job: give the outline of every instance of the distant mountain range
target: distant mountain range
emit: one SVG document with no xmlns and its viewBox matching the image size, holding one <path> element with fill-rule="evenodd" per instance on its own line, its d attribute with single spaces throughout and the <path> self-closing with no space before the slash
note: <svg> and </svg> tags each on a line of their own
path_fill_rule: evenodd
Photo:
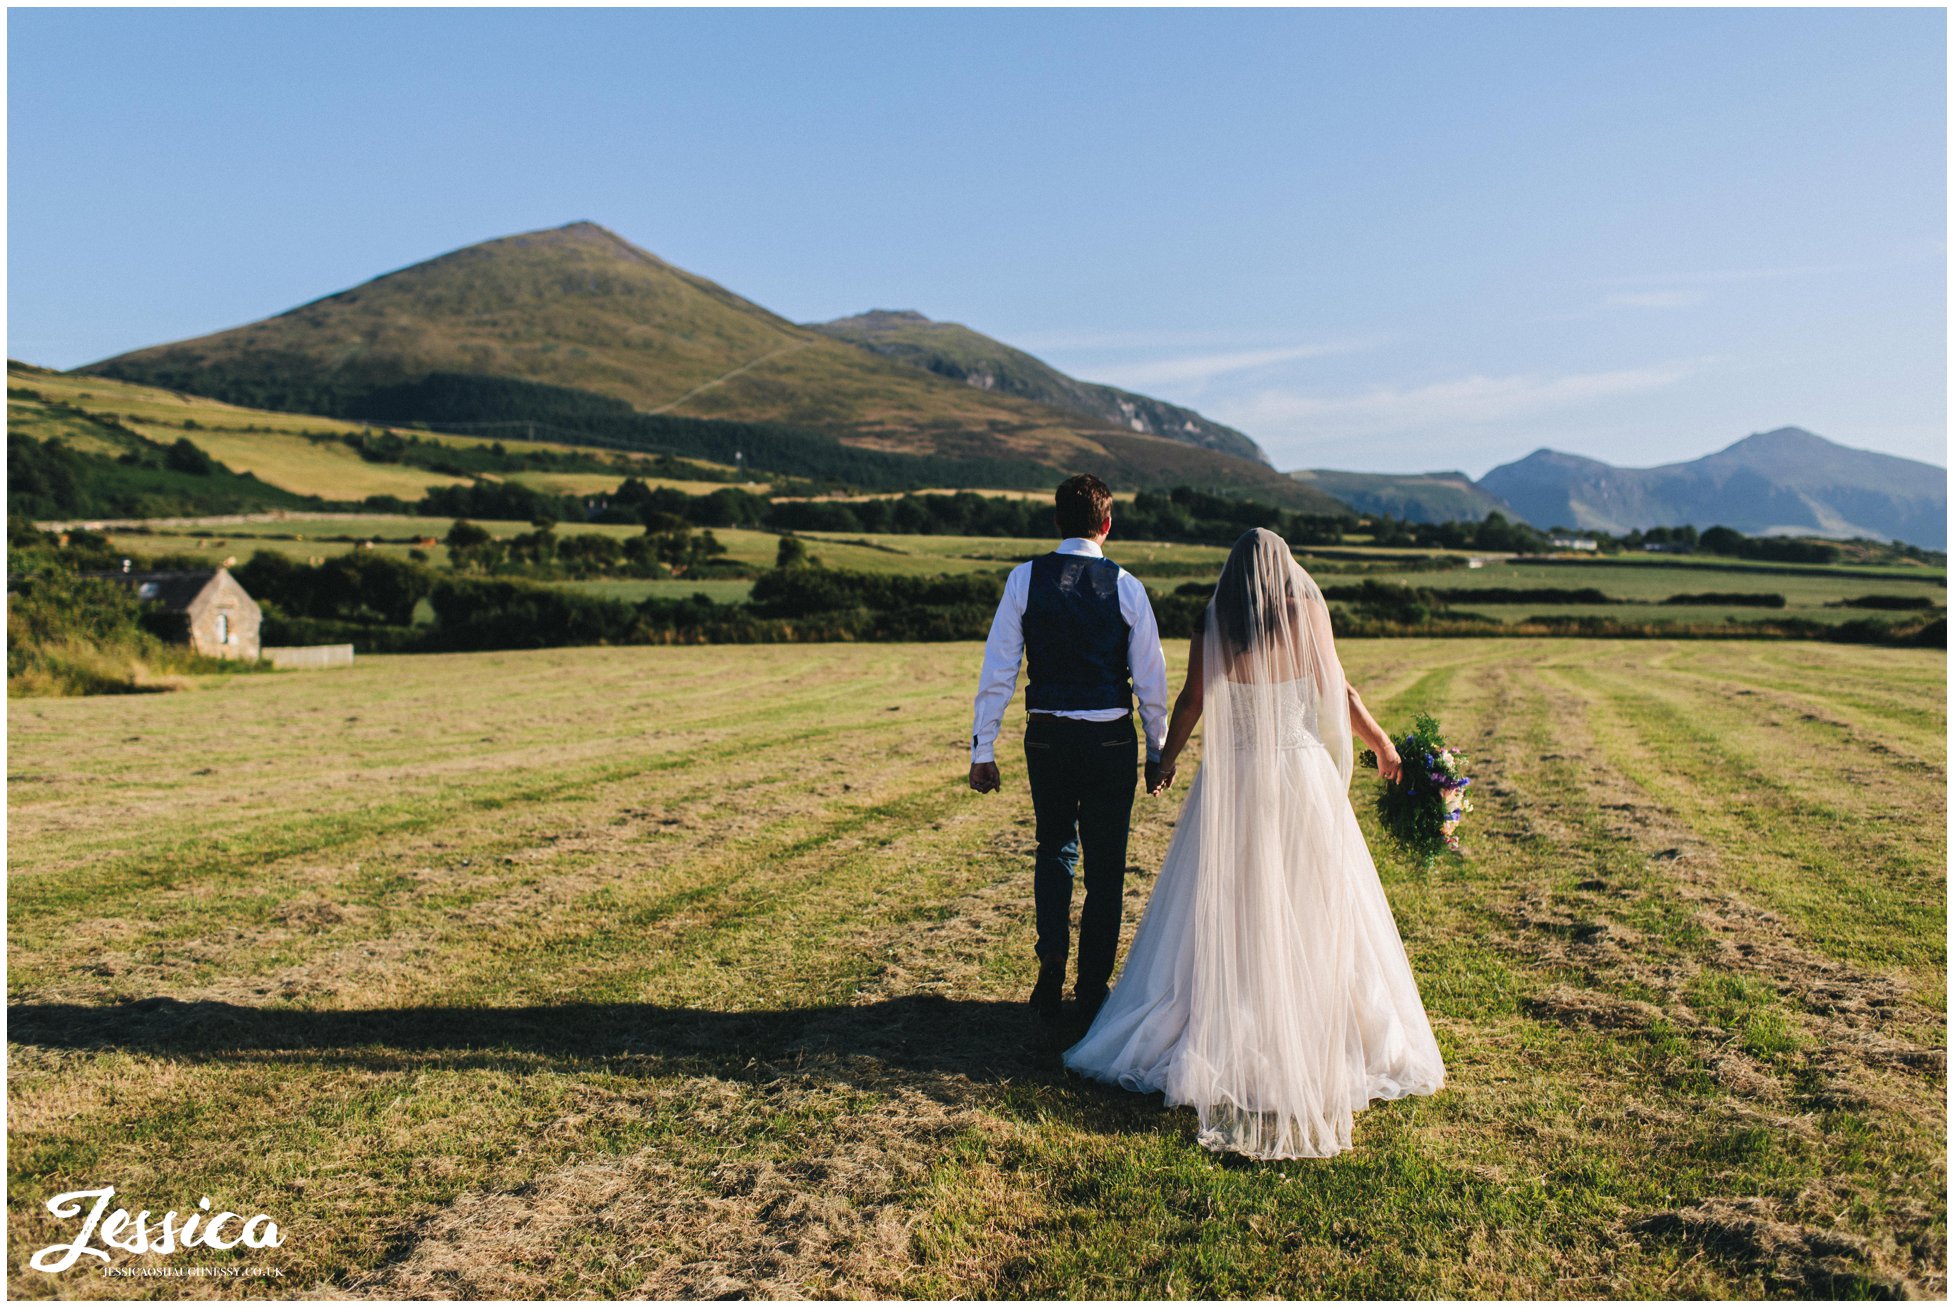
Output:
<svg viewBox="0 0 1954 1308">
<path fill-rule="evenodd" d="M 880 332 L 799 326 L 590 222 L 468 246 L 246 326 L 115 356 L 80 370 L 255 406 L 356 418 L 437 416 L 401 411 L 434 381 L 447 392 L 485 378 L 503 385 L 498 403 L 511 404 L 509 383 L 558 388 L 546 398 L 559 413 L 580 394 L 651 415 L 768 424 L 866 450 L 966 461 L 971 466 L 1092 470 L 1123 487 L 1184 484 L 1249 493 L 1296 508 L 1337 513 L 1336 502 L 1266 466 L 1252 441 L 1186 410 L 1074 381 L 974 332 L 956 338 L 956 351 L 982 341 L 984 357 L 1010 360 L 1010 382 L 985 387 L 908 356 Z M 931 333 L 939 360 L 954 352 L 942 333 Z"/>
<path fill-rule="evenodd" d="M 875 310 L 815 325 L 816 330 L 982 390 L 1029 399 L 1094 421 L 1266 462 L 1266 455 L 1250 437 L 1183 407 L 1107 385 L 1076 380 L 1031 355 L 957 323 L 935 321 L 913 310 Z"/>
<path fill-rule="evenodd" d="M 1725 525 L 1750 534 L 1862 535 L 1945 549 L 1946 470 L 1916 461 L 1844 447 L 1795 427 L 1753 435 L 1703 459 L 1634 469 L 1542 448 L 1475 481 L 1456 471 L 1406 476 L 1323 470 L 1278 474 L 1251 438 L 1181 406 L 1068 376 L 1026 353 L 957 324 L 885 309 L 811 326 L 796 324 L 585 221 L 465 247 L 240 328 L 115 356 L 78 370 L 257 407 L 358 419 L 448 421 L 488 411 L 509 427 L 534 418 L 569 426 L 581 415 L 640 437 L 777 459 L 772 468 L 887 485 L 1033 485 L 1047 473 L 1096 470 L 1121 489 L 1189 484 L 1327 514 L 1350 508 L 1420 520 L 1479 519 L 1494 509 L 1542 527 L 1618 531 L 1662 525 Z"/>
<path fill-rule="evenodd" d="M 1498 511 L 1512 518 L 1517 516 L 1508 504 L 1485 491 L 1463 472 L 1439 472 L 1420 474 L 1371 473 L 1321 469 L 1293 472 L 1295 478 L 1338 499 L 1362 513 L 1387 515 L 1418 523 L 1483 520 L 1489 512 Z"/>
<path fill-rule="evenodd" d="M 1695 460 L 1647 468 L 1622 468 L 1594 459 L 1543 448 L 1472 481 L 1458 472 L 1406 476 L 1309 470 L 1293 475 L 1364 512 L 1390 513 L 1423 522 L 1482 516 L 1493 508 L 1538 526 L 1621 532 L 1665 525 L 1726 526 L 1751 535 L 1809 535 L 1899 540 L 1929 549 L 1946 549 L 1946 470 L 1924 462 L 1846 447 L 1799 428 L 1789 427 L 1749 436 L 1717 452 Z"/>
</svg>

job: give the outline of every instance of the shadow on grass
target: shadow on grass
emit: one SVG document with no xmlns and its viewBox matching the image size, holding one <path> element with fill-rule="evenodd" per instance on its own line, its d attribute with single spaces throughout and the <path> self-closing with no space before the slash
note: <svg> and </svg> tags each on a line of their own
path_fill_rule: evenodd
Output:
<svg viewBox="0 0 1954 1308">
<path fill-rule="evenodd" d="M 721 1011 L 631 1003 L 573 1003 L 519 1007 L 414 1007 L 338 1010 L 267 1007 L 157 997 L 110 1005 L 20 1003 L 8 1008 L 8 1040 L 15 1045 L 72 1050 L 119 1050 L 193 1061 L 335 1064 L 381 1070 L 442 1066 L 536 1070 L 539 1061 L 564 1072 L 593 1067 L 660 1076 L 708 1075 L 751 1083 L 799 1075 L 874 1088 L 900 1079 L 938 1097 L 967 1100 L 971 1085 L 1069 1081 L 1103 1109 L 1159 1107 L 1159 1097 L 1131 1095 L 1067 1076 L 1059 1054 L 1079 1031 L 1043 1032 L 1022 1003 L 916 994 L 855 1005 Z"/>
</svg>

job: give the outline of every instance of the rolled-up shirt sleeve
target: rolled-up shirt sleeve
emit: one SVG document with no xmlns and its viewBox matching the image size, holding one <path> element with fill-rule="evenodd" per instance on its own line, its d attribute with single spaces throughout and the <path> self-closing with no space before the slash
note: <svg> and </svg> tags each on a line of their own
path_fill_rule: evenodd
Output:
<svg viewBox="0 0 1954 1308">
<path fill-rule="evenodd" d="M 1021 565 L 1009 575 L 986 642 L 979 687 L 974 700 L 970 763 L 975 764 L 995 761 L 994 747 L 1006 709 L 1014 693 L 1024 649 L 1023 620 L 1029 565 Z"/>
<path fill-rule="evenodd" d="M 1122 613 L 1129 628 L 1128 662 L 1139 707 L 1148 760 L 1158 761 L 1165 741 L 1167 726 L 1167 672 L 1155 617 L 1143 583 L 1123 571 L 1119 582 Z"/>
</svg>

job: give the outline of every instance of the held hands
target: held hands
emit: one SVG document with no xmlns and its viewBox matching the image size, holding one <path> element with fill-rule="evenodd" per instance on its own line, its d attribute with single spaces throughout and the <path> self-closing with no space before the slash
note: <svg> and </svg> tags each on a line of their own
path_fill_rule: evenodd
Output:
<svg viewBox="0 0 1954 1308">
<path fill-rule="evenodd" d="M 1387 782 L 1396 782 L 1401 779 L 1402 771 L 1401 757 L 1395 747 L 1387 742 L 1383 751 L 1377 754 L 1377 767 L 1380 777 Z"/>
<path fill-rule="evenodd" d="M 1172 785 L 1177 770 L 1173 763 L 1165 760 L 1149 760 L 1145 766 L 1145 777 L 1147 792 L 1150 796 L 1159 796 Z"/>
<path fill-rule="evenodd" d="M 973 763 L 969 768 L 968 781 L 969 788 L 980 794 L 996 792 L 1001 788 L 1001 778 L 996 762 Z M 1146 788 L 1149 796 L 1158 796 L 1171 786 L 1177 771 L 1172 764 L 1149 760 L 1145 767 Z"/>
</svg>

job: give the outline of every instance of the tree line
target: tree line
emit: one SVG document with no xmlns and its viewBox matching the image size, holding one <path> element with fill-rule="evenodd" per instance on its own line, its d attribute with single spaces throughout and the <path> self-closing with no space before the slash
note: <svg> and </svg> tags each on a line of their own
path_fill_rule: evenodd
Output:
<svg viewBox="0 0 1954 1308">
<path fill-rule="evenodd" d="M 518 577 L 468 576 L 373 554 L 345 554 L 312 568 L 260 551 L 237 574 L 266 608 L 268 644 L 352 640 L 379 649 L 487 649 L 587 643 L 683 643 L 854 640 L 980 640 L 986 635 L 1002 590 L 1003 572 L 912 576 L 824 568 L 798 537 L 784 536 L 773 568 L 759 574 L 745 603 L 721 603 L 699 594 L 682 599 L 651 598 L 637 602 L 585 595 Z M 1638 637 L 1757 636 L 1932 645 L 1945 639 L 1945 618 L 1931 610 L 1895 620 L 1855 619 L 1837 625 L 1792 617 L 1680 624 L 1613 615 L 1536 615 L 1512 624 L 1455 606 L 1459 602 L 1504 602 L 1507 591 L 1417 587 L 1367 579 L 1324 589 L 1338 633 L 1355 636 L 1576 634 Z M 1151 596 L 1163 638 L 1191 638 L 1214 585 L 1202 580 Z M 1786 602 L 1780 594 L 1678 594 L 1649 604 L 1709 603 L 1779 609 Z M 1538 602 L 1630 604 L 1593 589 L 1511 593 Z M 434 620 L 415 627 L 415 611 L 426 599 Z"/>
<path fill-rule="evenodd" d="M 589 644 L 687 644 L 860 640 L 969 641 L 985 637 L 1002 589 L 1003 572 L 934 576 L 868 574 L 820 566 L 798 537 L 784 536 L 774 566 L 758 576 L 747 602 L 720 603 L 704 595 L 627 601 L 581 593 L 525 576 L 482 574 L 361 550 L 337 555 L 313 567 L 271 551 L 257 551 L 235 574 L 263 610 L 262 640 L 271 645 L 352 642 L 368 652 L 510 649 Z M 137 688 L 140 669 L 236 670 L 235 665 L 210 663 L 160 639 L 151 613 L 125 586 L 90 574 L 113 571 L 120 558 L 104 537 L 83 531 L 56 537 L 14 519 L 9 528 L 9 682 L 16 693 L 90 693 Z M 1615 615 L 1537 615 L 1511 625 L 1451 606 L 1473 594 L 1468 588 L 1426 589 L 1368 580 L 1326 589 L 1334 625 L 1343 636 L 1471 636 L 1575 635 L 1672 638 L 1751 636 L 1945 647 L 1945 616 L 1935 609 L 1833 624 L 1785 617 L 1706 623 L 1649 622 Z M 1213 590 L 1205 580 L 1151 596 L 1164 639 L 1189 638 Z M 153 566 L 209 566 L 208 559 L 158 559 Z"/>
</svg>

